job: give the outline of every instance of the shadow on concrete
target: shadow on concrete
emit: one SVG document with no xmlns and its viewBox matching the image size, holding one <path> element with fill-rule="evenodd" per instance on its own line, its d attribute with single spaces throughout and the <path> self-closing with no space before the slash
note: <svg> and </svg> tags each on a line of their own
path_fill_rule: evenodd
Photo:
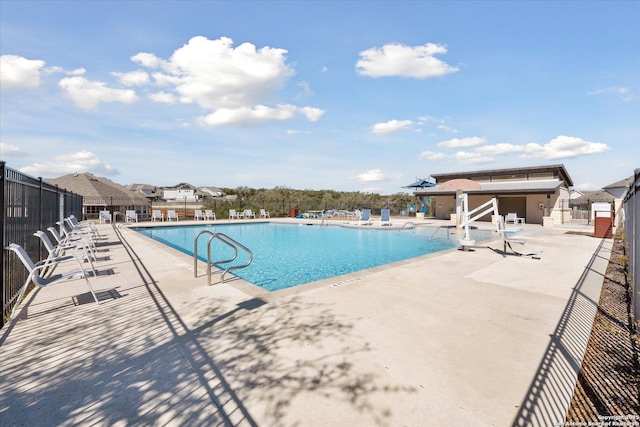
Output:
<svg viewBox="0 0 640 427">
<path fill-rule="evenodd" d="M 590 334 L 594 318 L 598 308 L 598 302 L 604 275 L 607 267 L 612 244 L 611 240 L 602 239 L 575 286 L 543 356 L 533 380 L 520 406 L 512 426 L 546 426 L 563 425 L 572 397 L 584 353 Z"/>
<path fill-rule="evenodd" d="M 340 401 L 356 409 L 366 425 L 388 425 L 393 407 L 372 404 L 372 393 L 416 392 L 409 388 L 376 385 L 377 376 L 372 373 L 355 371 L 348 360 L 357 353 L 366 357 L 367 345 L 355 347 L 343 339 L 353 325 L 339 320 L 330 310 L 293 299 L 282 307 L 253 299 L 244 300 L 231 310 L 222 309 L 226 304 L 221 298 L 206 307 L 194 307 L 196 326 L 190 328 L 174 309 L 134 250 L 114 226 L 116 234 L 137 272 L 139 280 L 126 280 L 121 273 L 112 277 L 112 289 L 100 292 L 101 305 L 78 302 L 44 310 L 12 324 L 3 333 L 0 350 L 0 413 L 3 425 L 139 425 L 258 426 L 256 420 L 245 403 L 247 399 L 261 407 L 259 417 L 274 425 L 303 425 L 304 419 L 284 421 L 293 402 L 302 395 Z M 342 344 L 337 351 L 322 347 L 328 341 Z"/>
</svg>

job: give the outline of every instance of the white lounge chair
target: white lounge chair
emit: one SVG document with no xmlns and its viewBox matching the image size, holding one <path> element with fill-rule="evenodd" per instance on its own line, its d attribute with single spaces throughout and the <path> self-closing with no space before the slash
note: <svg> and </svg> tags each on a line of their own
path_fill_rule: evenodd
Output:
<svg viewBox="0 0 640 427">
<path fill-rule="evenodd" d="M 112 221 L 111 213 L 107 210 L 104 210 L 99 212 L 99 221 L 101 224 L 104 223 L 111 223 Z"/>
<path fill-rule="evenodd" d="M 360 217 L 358 221 L 358 225 L 371 225 L 371 220 L 370 209 L 363 209 L 361 213 Z"/>
<path fill-rule="evenodd" d="M 216 220 L 216 216 L 212 209 L 206 209 L 205 212 L 205 219 L 208 220 Z"/>
<path fill-rule="evenodd" d="M 138 216 L 135 210 L 126 210 L 125 217 L 125 219 L 127 223 L 134 222 L 138 222 Z"/>
<path fill-rule="evenodd" d="M 250 209 L 248 209 L 244 211 L 244 218 L 247 219 L 254 219 L 256 218 L 255 213 Z"/>
<path fill-rule="evenodd" d="M 269 212 L 264 209 L 260 209 L 259 214 L 260 218 L 270 218 L 270 216 Z"/>
<path fill-rule="evenodd" d="M 380 226 L 382 226 L 386 225 L 391 226 L 390 211 L 391 210 L 386 208 L 381 210 Z"/>
<path fill-rule="evenodd" d="M 205 220 L 204 214 L 203 214 L 202 210 L 194 210 L 194 220 Z"/>
<path fill-rule="evenodd" d="M 235 209 L 229 209 L 229 219 L 238 219 L 240 218 L 238 214 Z"/>
<path fill-rule="evenodd" d="M 67 255 L 72 255 L 78 258 L 87 260 L 90 264 L 94 276 L 98 275 L 97 274 L 93 263 L 96 259 L 95 255 L 89 245 L 82 243 L 77 244 L 67 243 L 58 244 L 54 246 L 50 239 L 48 237 L 43 231 L 39 230 L 33 234 L 40 239 L 49 253 L 48 259 L 52 259 Z M 69 251 L 74 251 L 77 253 L 69 253 Z M 78 252 L 82 250 L 82 254 Z"/>
<path fill-rule="evenodd" d="M 153 210 L 152 213 L 152 221 L 161 220 L 159 221 L 164 221 L 164 216 L 161 210 Z"/>
<path fill-rule="evenodd" d="M 19 245 L 15 244 L 11 244 L 4 249 L 6 249 L 14 252 L 22 262 L 29 272 L 29 274 L 22 287 L 15 306 L 12 311 L 11 319 L 14 319 L 18 313 L 18 307 L 30 283 L 33 282 L 36 286 L 44 288 L 65 281 L 76 278 L 84 278 L 89 289 L 96 303 L 99 303 L 98 299 L 80 262 L 76 257 L 71 255 L 62 257 L 56 257 L 34 263 L 23 248 Z M 47 277 L 43 277 L 39 272 L 53 265 L 59 265 L 70 261 L 75 261 L 77 268 L 75 269 L 51 275 Z"/>
<path fill-rule="evenodd" d="M 175 210 L 167 210 L 167 220 L 169 221 L 176 220 L 174 221 L 179 221 L 179 218 Z"/>
</svg>

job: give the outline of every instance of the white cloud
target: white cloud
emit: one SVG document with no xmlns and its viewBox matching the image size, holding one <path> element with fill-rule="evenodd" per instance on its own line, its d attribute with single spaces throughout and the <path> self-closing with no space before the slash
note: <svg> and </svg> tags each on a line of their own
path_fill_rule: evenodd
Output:
<svg viewBox="0 0 640 427">
<path fill-rule="evenodd" d="M 396 119 L 383 123 L 379 123 L 372 126 L 371 129 L 372 133 L 377 134 L 385 134 L 392 133 L 400 131 L 408 131 L 413 123 L 411 120 L 394 120 Z"/>
<path fill-rule="evenodd" d="M 298 108 L 292 105 L 279 105 L 275 108 L 268 107 L 263 105 L 259 105 L 252 108 L 247 107 L 231 109 L 229 108 L 221 108 L 208 115 L 199 118 L 198 123 L 204 126 L 217 126 L 235 124 L 241 124 L 250 125 L 270 121 L 281 121 L 288 120 L 294 117 L 299 110 Z"/>
<path fill-rule="evenodd" d="M 141 52 L 131 57 L 132 61 L 141 65 L 148 68 L 158 68 L 166 63 L 155 55 L 150 53 Z"/>
<path fill-rule="evenodd" d="M 286 50 L 267 47 L 257 49 L 253 44 L 244 43 L 234 49 L 232 39 L 224 37 L 213 41 L 201 36 L 191 38 L 188 43 L 174 52 L 170 59 L 165 63 L 147 56 L 145 61 L 154 65 L 161 64 L 164 72 L 179 94 L 192 99 L 201 106 L 208 109 L 236 109 L 266 103 L 273 100 L 276 94 L 294 73 L 285 62 Z"/>
<path fill-rule="evenodd" d="M 437 128 L 440 130 L 442 130 L 449 133 L 457 133 L 460 132 L 456 129 L 452 127 L 444 125 L 439 125 Z"/>
<path fill-rule="evenodd" d="M 373 77 L 397 76 L 417 78 L 421 79 L 442 76 L 458 71 L 458 67 L 453 67 L 433 56 L 437 54 L 444 54 L 448 51 L 445 46 L 428 43 L 424 45 L 412 47 L 399 44 L 388 44 L 378 48 L 373 48 L 360 52 L 360 59 L 356 64 L 357 72 L 362 75 Z"/>
<path fill-rule="evenodd" d="M 2 157 L 11 157 L 15 158 L 28 157 L 30 153 L 23 151 L 20 147 L 10 144 L 0 142 L 0 153 Z"/>
<path fill-rule="evenodd" d="M 419 156 L 419 160 L 421 160 L 425 159 L 430 161 L 441 160 L 447 159 L 449 157 L 447 154 L 443 153 L 438 153 L 430 151 L 423 151 Z"/>
<path fill-rule="evenodd" d="M 635 99 L 634 95 L 631 93 L 631 89 L 628 87 L 610 87 L 606 88 L 600 88 L 587 92 L 587 96 L 604 95 L 609 95 L 618 97 L 625 102 L 629 102 Z"/>
<path fill-rule="evenodd" d="M 300 98 L 314 95 L 314 91 L 311 88 L 309 83 L 305 81 L 302 81 L 297 83 L 297 84 L 301 89 L 297 96 Z"/>
<path fill-rule="evenodd" d="M 526 157 L 535 157 L 550 160 L 554 160 L 566 158 L 572 158 L 609 151 L 611 147 L 603 143 L 586 141 L 580 138 L 567 136 L 559 136 L 544 145 L 534 143 L 526 144 Z"/>
<path fill-rule="evenodd" d="M 61 80 L 58 84 L 66 91 L 69 98 L 78 106 L 85 109 L 92 109 L 97 107 L 100 102 L 118 102 L 126 104 L 130 104 L 136 102 L 138 98 L 134 91 L 129 89 L 122 89 L 108 88 L 104 82 L 90 81 L 83 77 L 68 77 Z"/>
<path fill-rule="evenodd" d="M 162 92 L 152 93 L 147 96 L 152 100 L 152 101 L 160 103 L 171 103 L 169 104 L 175 103 L 178 101 L 176 97 L 173 94 L 164 92 L 160 91 Z"/>
<path fill-rule="evenodd" d="M 312 132 L 308 131 L 290 129 L 285 132 L 289 135 L 304 134 L 309 134 Z"/>
<path fill-rule="evenodd" d="M 456 138 L 438 143 L 438 146 L 446 148 L 465 148 L 478 146 L 486 144 L 486 139 L 479 137 L 469 137 L 467 138 Z"/>
<path fill-rule="evenodd" d="M 126 73 L 116 72 L 110 73 L 119 79 L 121 84 L 128 86 L 139 86 L 148 84 L 150 80 L 149 74 L 147 72 L 140 70 L 130 72 Z"/>
<path fill-rule="evenodd" d="M 478 147 L 475 152 L 491 155 L 498 155 L 516 153 L 521 153 L 527 151 L 526 146 L 522 145 L 516 145 L 508 143 L 498 143 L 500 144 L 489 145 Z"/>
<path fill-rule="evenodd" d="M 113 176 L 119 174 L 119 171 L 104 163 L 93 153 L 86 151 L 81 151 L 75 153 L 59 155 L 43 163 L 35 163 L 32 165 L 21 168 L 21 172 L 35 176 L 52 177 L 56 177 L 76 172 L 80 173 L 89 172 L 99 175 L 108 176 Z"/>
<path fill-rule="evenodd" d="M 459 162 L 465 164 L 473 164 L 488 163 L 493 161 L 494 159 L 490 157 L 484 156 L 482 154 L 475 152 L 467 152 L 461 151 L 456 153 L 453 157 Z"/>
<path fill-rule="evenodd" d="M 354 180 L 361 182 L 372 182 L 383 181 L 387 179 L 385 175 L 381 170 L 377 169 L 371 169 L 373 170 L 366 171 L 358 175 L 349 177 L 349 179 Z"/>
<path fill-rule="evenodd" d="M 33 89 L 40 87 L 40 75 L 41 69 L 45 66 L 45 62 L 41 60 L 32 60 L 16 55 L 2 55 L 0 58 L 0 88 L 4 90 L 20 88 Z"/>
<path fill-rule="evenodd" d="M 309 107 L 302 107 L 297 109 L 302 114 L 309 120 L 313 122 L 314 122 L 318 121 L 325 112 L 325 111 L 317 108 Z"/>
</svg>

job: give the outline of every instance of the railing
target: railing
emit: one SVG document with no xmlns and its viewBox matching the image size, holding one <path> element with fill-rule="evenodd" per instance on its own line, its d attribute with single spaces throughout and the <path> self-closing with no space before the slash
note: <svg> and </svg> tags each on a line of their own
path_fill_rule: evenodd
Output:
<svg viewBox="0 0 640 427">
<path fill-rule="evenodd" d="M 249 260 L 245 264 L 229 266 L 223 272 L 221 276 L 221 283 L 224 283 L 224 279 L 227 272 L 234 270 L 248 267 L 251 263 L 253 259 L 253 252 L 245 246 L 226 235 L 222 233 L 214 233 L 208 230 L 202 230 L 194 239 L 194 277 L 197 277 L 198 247 L 198 240 L 201 235 L 208 234 L 210 235 L 207 245 L 207 271 L 208 285 L 211 285 L 211 269 L 212 265 L 217 265 L 226 264 L 234 261 L 238 255 L 238 248 L 243 249 L 249 255 Z M 223 260 L 212 262 L 211 259 L 211 245 L 214 240 L 218 240 L 232 248 L 234 251 L 234 256 L 227 260 Z"/>
<path fill-rule="evenodd" d="M 1 228 L 0 233 L 2 260 L 2 315 L 0 319 L 0 328 L 4 324 L 16 302 L 20 290 L 28 276 L 28 272 L 14 255 L 3 249 L 10 243 L 16 243 L 23 247 L 33 260 L 40 260 L 48 255 L 46 248 L 42 247 L 39 239 L 33 236 L 36 231 L 45 230 L 72 214 L 79 218 L 83 218 L 82 211 L 83 197 L 42 181 L 42 178 L 35 178 L 7 167 L 4 161 L 0 161 L 0 176 L 2 180 L 0 187 L 0 199 L 2 206 L 0 213 Z"/>
<path fill-rule="evenodd" d="M 640 244 L 639 246 L 640 235 L 639 231 L 640 225 L 640 169 L 635 169 L 634 174 L 634 179 L 629 188 L 623 201 L 623 225 L 625 232 L 625 238 L 628 255 L 628 275 L 632 292 L 632 313 L 633 311 L 636 330 L 640 329 Z"/>
<path fill-rule="evenodd" d="M 398 233 L 403 230 L 407 228 L 413 229 L 415 232 L 416 225 L 415 227 L 415 223 L 408 221 L 407 223 L 406 221 L 398 231 Z"/>
</svg>

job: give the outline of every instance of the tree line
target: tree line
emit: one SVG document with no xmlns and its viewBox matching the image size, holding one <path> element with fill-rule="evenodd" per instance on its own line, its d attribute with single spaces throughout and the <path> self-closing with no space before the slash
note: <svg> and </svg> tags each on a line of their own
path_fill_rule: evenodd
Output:
<svg viewBox="0 0 640 427">
<path fill-rule="evenodd" d="M 255 189 L 247 187 L 227 188 L 220 189 L 227 195 L 235 195 L 236 199 L 229 199 L 209 198 L 204 201 L 203 208 L 214 210 L 218 218 L 227 218 L 229 209 L 242 210 L 250 209 L 257 212 L 261 209 L 269 211 L 271 216 L 276 217 L 290 216 L 292 209 L 302 213 L 312 210 L 352 210 L 368 208 L 376 215 L 382 207 L 391 209 L 392 215 L 400 215 L 402 211 L 409 211 L 411 204 L 415 208 L 418 204 L 418 200 L 415 196 L 404 193 L 398 193 L 391 195 L 381 195 L 374 193 L 352 192 L 346 192 L 331 190 L 298 190 L 282 186 L 271 189 Z"/>
</svg>

